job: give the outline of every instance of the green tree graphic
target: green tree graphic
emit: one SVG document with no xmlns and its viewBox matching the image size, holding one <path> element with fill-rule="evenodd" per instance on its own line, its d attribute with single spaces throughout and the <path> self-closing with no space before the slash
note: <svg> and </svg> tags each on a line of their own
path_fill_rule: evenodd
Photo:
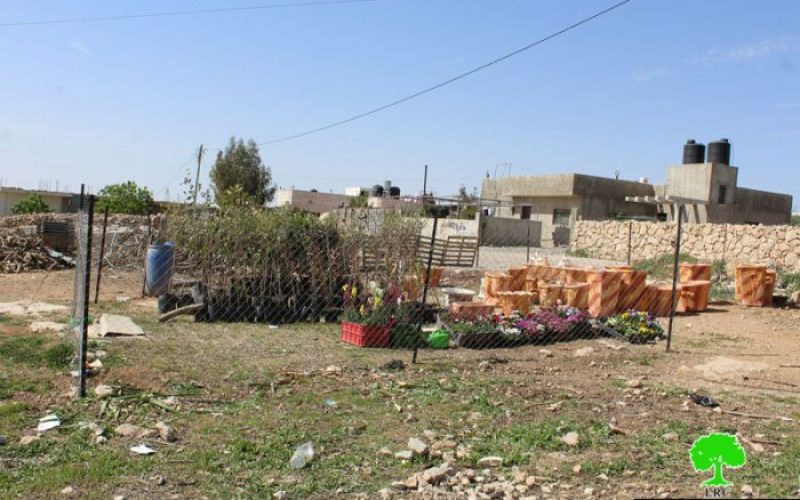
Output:
<svg viewBox="0 0 800 500">
<path fill-rule="evenodd" d="M 690 457 L 695 471 L 704 471 L 714 468 L 714 476 L 702 484 L 702 486 L 728 486 L 734 484 L 723 478 L 723 467 L 734 468 L 742 467 L 746 462 L 746 452 L 734 435 L 721 433 L 713 433 L 697 438 L 690 451 Z"/>
</svg>

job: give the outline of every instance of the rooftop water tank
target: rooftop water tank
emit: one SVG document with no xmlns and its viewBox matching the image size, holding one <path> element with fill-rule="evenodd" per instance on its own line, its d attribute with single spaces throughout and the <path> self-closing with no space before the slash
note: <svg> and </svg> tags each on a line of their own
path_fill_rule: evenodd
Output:
<svg viewBox="0 0 800 500">
<path fill-rule="evenodd" d="M 707 161 L 710 163 L 716 163 L 730 165 L 731 145 L 727 139 L 723 138 L 718 141 L 710 142 L 708 145 L 708 150 Z"/>
<path fill-rule="evenodd" d="M 683 164 L 690 164 L 705 163 L 705 155 L 706 149 L 705 145 L 698 143 L 693 139 L 689 139 L 683 147 Z"/>
</svg>

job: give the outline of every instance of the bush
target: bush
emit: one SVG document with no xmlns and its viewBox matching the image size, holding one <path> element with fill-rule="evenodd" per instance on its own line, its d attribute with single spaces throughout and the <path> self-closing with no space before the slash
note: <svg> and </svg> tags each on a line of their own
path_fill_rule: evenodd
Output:
<svg viewBox="0 0 800 500">
<path fill-rule="evenodd" d="M 778 274 L 778 281 L 782 288 L 785 288 L 790 294 L 796 291 L 800 291 L 800 272 L 792 272 L 784 270 L 780 270 Z"/>
<path fill-rule="evenodd" d="M 40 194 L 34 194 L 20 201 L 11 207 L 11 212 L 15 215 L 45 213 L 51 213 L 53 211 L 43 200 Z"/>
</svg>

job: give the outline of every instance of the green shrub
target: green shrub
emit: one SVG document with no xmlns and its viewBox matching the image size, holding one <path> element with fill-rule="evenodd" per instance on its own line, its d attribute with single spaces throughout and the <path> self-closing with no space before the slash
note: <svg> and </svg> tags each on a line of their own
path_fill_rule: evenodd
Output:
<svg viewBox="0 0 800 500">
<path fill-rule="evenodd" d="M 34 194 L 20 201 L 11 207 L 11 213 L 17 215 L 24 214 L 51 213 L 53 211 L 43 200 L 40 194 Z"/>
<path fill-rule="evenodd" d="M 800 272 L 794 272 L 783 270 L 778 271 L 778 281 L 780 285 L 784 288 L 790 293 L 792 293 L 796 291 L 800 291 Z"/>
</svg>

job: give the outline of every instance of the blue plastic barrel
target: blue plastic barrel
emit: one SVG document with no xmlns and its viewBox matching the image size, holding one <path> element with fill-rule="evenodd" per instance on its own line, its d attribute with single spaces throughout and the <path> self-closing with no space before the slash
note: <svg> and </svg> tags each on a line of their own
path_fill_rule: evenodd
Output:
<svg viewBox="0 0 800 500">
<path fill-rule="evenodd" d="M 173 243 L 168 242 L 159 244 L 152 244 L 147 251 L 145 277 L 146 288 L 148 295 L 153 296 L 161 295 L 167 291 L 173 271 L 175 249 Z"/>
</svg>

